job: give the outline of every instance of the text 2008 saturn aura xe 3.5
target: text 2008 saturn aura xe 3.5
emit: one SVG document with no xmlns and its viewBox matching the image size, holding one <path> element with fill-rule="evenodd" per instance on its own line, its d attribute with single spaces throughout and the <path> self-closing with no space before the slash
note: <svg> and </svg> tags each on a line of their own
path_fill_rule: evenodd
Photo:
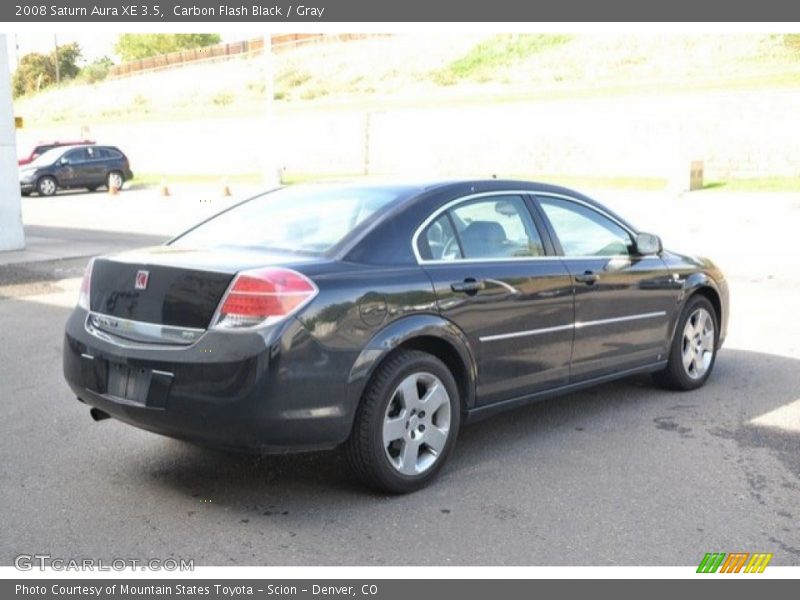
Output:
<svg viewBox="0 0 800 600">
<path fill-rule="evenodd" d="M 64 372 L 70 387 L 98 420 L 109 416 L 154 432 L 220 447 L 268 452 L 345 446 L 354 470 L 370 485 L 397 493 L 417 489 L 433 479 L 452 450 L 461 424 L 504 409 L 635 373 L 650 372 L 661 385 L 680 390 L 697 388 L 706 382 L 726 333 L 729 288 L 714 263 L 664 250 L 658 237 L 638 231 L 620 217 L 581 194 L 563 188 L 527 182 L 490 180 L 398 185 L 295 186 L 266 193 L 234 206 L 161 246 L 94 259 L 86 270 L 78 305 L 65 327 Z"/>
</svg>

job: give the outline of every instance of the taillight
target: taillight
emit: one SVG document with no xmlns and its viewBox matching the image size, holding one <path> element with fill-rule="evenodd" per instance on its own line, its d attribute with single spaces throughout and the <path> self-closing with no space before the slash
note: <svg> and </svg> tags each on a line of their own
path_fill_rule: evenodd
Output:
<svg viewBox="0 0 800 600">
<path fill-rule="evenodd" d="M 293 270 L 282 268 L 266 268 L 244 271 L 238 274 L 223 299 L 213 326 L 226 329 L 248 327 L 274 322 L 284 318 L 295 312 L 310 301 L 317 293 L 317 288 L 307 277 Z"/>
<path fill-rule="evenodd" d="M 87 265 L 81 283 L 78 300 L 78 306 L 88 311 L 90 310 L 90 301 L 91 279 L 92 271 L 95 258 L 92 258 Z"/>
</svg>

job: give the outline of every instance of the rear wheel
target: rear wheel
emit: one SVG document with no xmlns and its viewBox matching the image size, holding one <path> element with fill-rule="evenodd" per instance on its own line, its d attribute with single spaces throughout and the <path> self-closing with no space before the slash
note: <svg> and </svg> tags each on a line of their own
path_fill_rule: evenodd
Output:
<svg viewBox="0 0 800 600">
<path fill-rule="evenodd" d="M 123 186 L 124 182 L 124 176 L 119 171 L 113 171 L 108 174 L 107 179 L 107 185 L 108 189 L 112 189 L 121 190 Z"/>
<path fill-rule="evenodd" d="M 715 363 L 718 340 L 718 317 L 712 304 L 703 296 L 695 295 L 688 300 L 678 321 L 670 350 L 668 365 L 663 371 L 654 374 L 654 378 L 657 383 L 670 389 L 681 390 L 691 390 L 701 387 L 709 377 Z"/>
<path fill-rule="evenodd" d="M 398 352 L 379 368 L 366 390 L 357 414 L 353 430 L 346 447 L 348 459 L 355 473 L 367 484 L 380 490 L 395 493 L 407 493 L 422 488 L 431 481 L 442 467 L 454 446 L 460 423 L 460 403 L 457 385 L 448 368 L 436 357 L 420 351 L 403 350 Z"/>
<path fill-rule="evenodd" d="M 88 186 L 87 189 L 90 192 L 94 192 L 98 189 L 97 186 Z"/>
<path fill-rule="evenodd" d="M 57 186 L 56 182 L 54 178 L 49 176 L 44 176 L 38 180 L 37 185 L 37 190 L 40 196 L 51 196 L 55 194 L 57 190 Z"/>
</svg>

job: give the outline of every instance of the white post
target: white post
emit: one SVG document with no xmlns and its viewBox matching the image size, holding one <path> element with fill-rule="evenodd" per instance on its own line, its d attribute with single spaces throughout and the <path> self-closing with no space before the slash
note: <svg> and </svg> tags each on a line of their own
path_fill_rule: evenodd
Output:
<svg viewBox="0 0 800 600">
<path fill-rule="evenodd" d="M 11 78 L 9 69 L 6 34 L 0 34 L 0 251 L 23 249 L 25 244 L 21 213 L 21 200 L 17 160 L 15 124 L 11 91 Z"/>
</svg>

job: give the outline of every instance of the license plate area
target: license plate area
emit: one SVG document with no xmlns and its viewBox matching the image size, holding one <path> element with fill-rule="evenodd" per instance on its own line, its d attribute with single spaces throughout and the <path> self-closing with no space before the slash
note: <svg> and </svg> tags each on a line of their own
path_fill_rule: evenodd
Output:
<svg viewBox="0 0 800 600">
<path fill-rule="evenodd" d="M 152 370 L 120 363 L 108 362 L 108 375 L 107 394 L 137 404 L 146 405 L 152 374 Z"/>
</svg>

